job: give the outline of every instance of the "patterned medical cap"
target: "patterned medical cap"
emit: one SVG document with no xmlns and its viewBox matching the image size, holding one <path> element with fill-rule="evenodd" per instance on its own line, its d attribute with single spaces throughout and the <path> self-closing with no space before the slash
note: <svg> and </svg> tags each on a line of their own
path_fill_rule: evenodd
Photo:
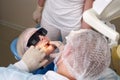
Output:
<svg viewBox="0 0 120 80">
<path fill-rule="evenodd" d="M 108 43 L 105 37 L 104 38 L 102 34 L 101 36 L 101 34 L 89 29 L 82 29 L 78 31 L 73 31 L 66 37 L 67 41 L 67 43 L 64 50 L 63 51 L 62 57 L 63 61 L 63 62 L 67 68 L 71 75 L 72 76 L 77 80 L 97 80 L 105 69 L 109 67 L 111 58 L 110 60 L 111 55 L 110 53 L 110 49 L 108 45 Z M 67 50 L 67 54 L 66 52 Z"/>
</svg>

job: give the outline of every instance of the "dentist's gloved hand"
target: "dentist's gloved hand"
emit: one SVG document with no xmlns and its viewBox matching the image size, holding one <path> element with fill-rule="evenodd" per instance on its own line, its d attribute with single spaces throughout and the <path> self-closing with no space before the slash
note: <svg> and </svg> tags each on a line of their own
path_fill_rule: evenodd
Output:
<svg viewBox="0 0 120 80">
<path fill-rule="evenodd" d="M 43 7 L 41 7 L 38 5 L 36 9 L 33 13 L 33 19 L 37 24 L 40 23 L 42 14 Z"/>
<path fill-rule="evenodd" d="M 45 59 L 46 55 L 42 49 L 40 49 L 40 50 L 33 46 L 31 46 L 25 53 L 20 61 L 14 64 L 14 65 L 20 69 L 25 71 L 29 71 L 29 72 L 37 69 L 47 64 L 45 63 L 48 63 L 48 61 L 49 60 Z M 23 66 L 24 66 L 24 67 L 23 68 Z M 22 68 L 21 69 L 21 67 L 22 67 Z"/>
</svg>

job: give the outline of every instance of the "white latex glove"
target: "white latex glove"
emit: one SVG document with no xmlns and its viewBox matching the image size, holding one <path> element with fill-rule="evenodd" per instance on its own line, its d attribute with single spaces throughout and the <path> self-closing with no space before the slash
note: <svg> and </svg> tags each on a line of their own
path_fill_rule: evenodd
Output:
<svg viewBox="0 0 120 80">
<path fill-rule="evenodd" d="M 49 60 L 45 59 L 46 55 L 42 49 L 40 49 L 40 50 L 36 48 L 33 46 L 31 46 L 25 53 L 22 58 L 21 60 L 26 64 L 30 72 L 31 71 L 36 70 L 37 69 L 45 65 L 47 65 L 45 64 L 49 62 L 47 61 Z"/>
<path fill-rule="evenodd" d="M 33 19 L 37 24 L 40 23 L 41 20 L 43 7 L 37 6 L 36 10 L 33 12 Z"/>
</svg>

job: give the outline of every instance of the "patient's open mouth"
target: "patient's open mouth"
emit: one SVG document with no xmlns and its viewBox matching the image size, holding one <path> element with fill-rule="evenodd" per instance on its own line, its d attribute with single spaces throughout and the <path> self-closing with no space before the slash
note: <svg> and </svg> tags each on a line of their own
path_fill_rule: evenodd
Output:
<svg viewBox="0 0 120 80">
<path fill-rule="evenodd" d="M 48 55 L 54 51 L 57 47 L 56 46 L 49 43 L 49 42 L 50 41 L 46 42 L 42 48 L 43 50 L 44 48 L 45 53 Z"/>
</svg>

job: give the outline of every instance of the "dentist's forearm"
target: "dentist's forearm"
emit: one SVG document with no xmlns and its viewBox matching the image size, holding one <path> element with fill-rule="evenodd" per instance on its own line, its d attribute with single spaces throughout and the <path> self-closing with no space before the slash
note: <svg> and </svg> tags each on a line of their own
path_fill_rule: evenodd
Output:
<svg viewBox="0 0 120 80">
<path fill-rule="evenodd" d="M 84 3 L 83 12 L 91 8 L 92 8 L 93 2 L 95 0 L 85 0 Z M 85 28 L 90 29 L 91 29 L 91 26 L 89 25 L 82 19 L 81 24 L 81 28 L 85 29 L 83 28 L 87 29 Z"/>
</svg>

